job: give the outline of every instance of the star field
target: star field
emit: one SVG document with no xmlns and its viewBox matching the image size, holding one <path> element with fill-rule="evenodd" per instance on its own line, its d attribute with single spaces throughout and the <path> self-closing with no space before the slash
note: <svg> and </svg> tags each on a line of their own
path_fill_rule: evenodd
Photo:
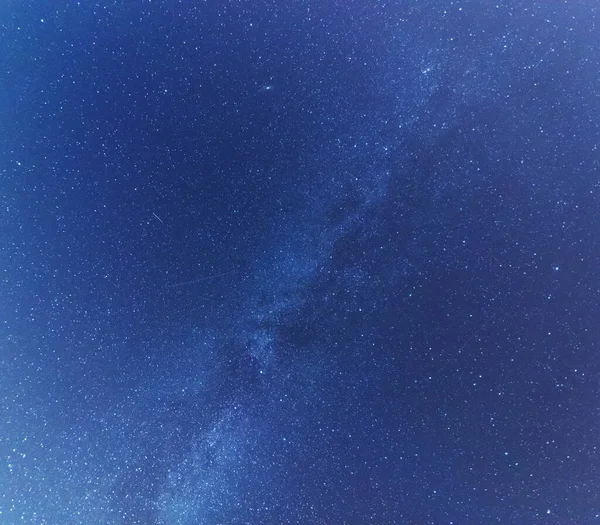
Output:
<svg viewBox="0 0 600 525">
<path fill-rule="evenodd" d="M 0 523 L 153 525 L 182 524 L 600 524 L 600 268 L 600 166 L 598 10 L 592 3 L 435 1 L 364 2 L 210 2 L 141 0 L 134 2 L 5 2 L 0 8 L 3 49 L 0 62 Z"/>
</svg>

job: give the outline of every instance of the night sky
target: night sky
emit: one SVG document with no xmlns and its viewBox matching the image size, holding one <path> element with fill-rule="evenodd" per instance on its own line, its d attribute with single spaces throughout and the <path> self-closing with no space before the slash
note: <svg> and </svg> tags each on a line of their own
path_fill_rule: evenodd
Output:
<svg viewBox="0 0 600 525">
<path fill-rule="evenodd" d="M 0 8 L 0 523 L 64 525 L 329 524 L 600 525 L 600 10 L 593 1 L 305 0 L 156 0 L 66 1 L 2 0 Z"/>
</svg>

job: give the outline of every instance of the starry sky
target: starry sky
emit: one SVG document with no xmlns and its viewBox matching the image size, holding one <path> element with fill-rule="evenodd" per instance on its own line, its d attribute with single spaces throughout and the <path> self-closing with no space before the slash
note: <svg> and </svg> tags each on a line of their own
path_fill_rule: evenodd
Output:
<svg viewBox="0 0 600 525">
<path fill-rule="evenodd" d="M 0 12 L 0 523 L 65 525 L 278 524 L 600 524 L 600 61 L 598 8 L 593 1 L 355 0 L 254 1 L 134 0 L 44 2 L 4 0 Z"/>
</svg>

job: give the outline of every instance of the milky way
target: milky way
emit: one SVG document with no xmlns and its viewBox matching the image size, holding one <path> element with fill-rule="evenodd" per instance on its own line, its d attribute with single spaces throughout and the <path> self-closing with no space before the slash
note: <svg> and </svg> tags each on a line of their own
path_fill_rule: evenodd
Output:
<svg viewBox="0 0 600 525">
<path fill-rule="evenodd" d="M 206 3 L 167 1 L 47 6 L 9 2 L 0 11 L 5 44 L 2 72 L 0 163 L 1 316 L 0 361 L 0 524 L 251 524 L 316 523 L 528 524 L 600 523 L 599 300 L 599 55 L 595 6 L 552 3 L 401 2 Z"/>
</svg>

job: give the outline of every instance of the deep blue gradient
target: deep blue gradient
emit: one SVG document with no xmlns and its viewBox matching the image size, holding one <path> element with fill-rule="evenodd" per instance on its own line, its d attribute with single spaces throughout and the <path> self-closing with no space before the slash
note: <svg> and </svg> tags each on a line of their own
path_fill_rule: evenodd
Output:
<svg viewBox="0 0 600 525">
<path fill-rule="evenodd" d="M 198 2 L 184 1 L 45 2 L 6 0 L 0 10 L 0 523 L 153 525 L 238 524 L 600 524 L 600 58 L 597 8 L 593 2 L 307 1 Z"/>
</svg>

